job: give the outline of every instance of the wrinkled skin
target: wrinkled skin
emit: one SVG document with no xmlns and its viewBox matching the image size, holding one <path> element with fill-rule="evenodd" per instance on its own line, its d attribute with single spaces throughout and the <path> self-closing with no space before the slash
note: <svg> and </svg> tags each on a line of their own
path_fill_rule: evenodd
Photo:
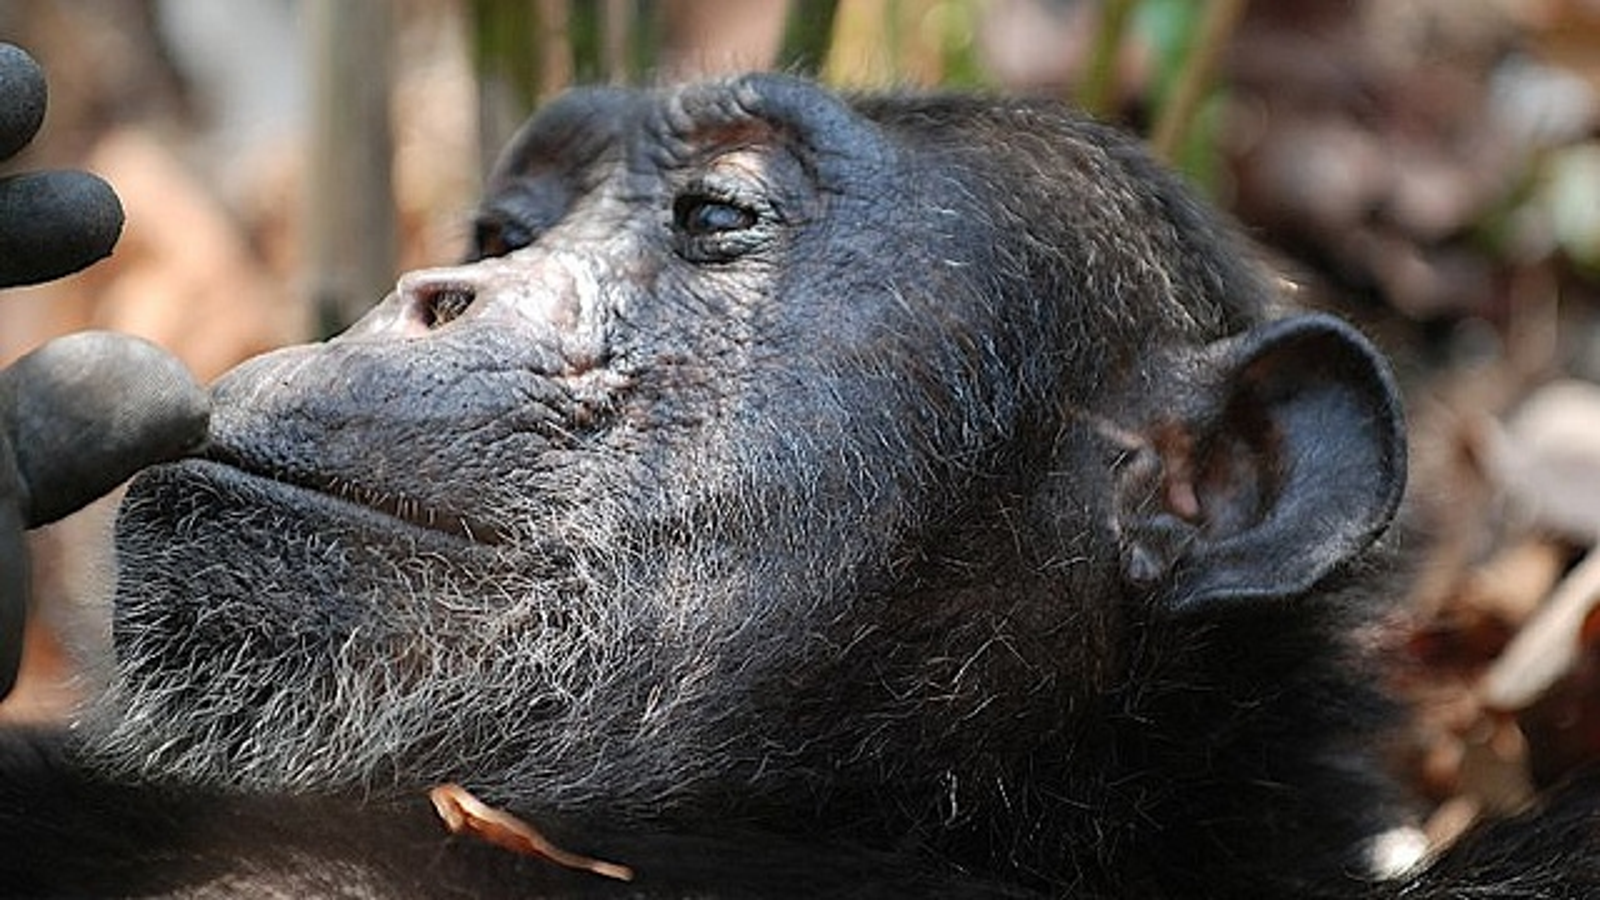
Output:
<svg viewBox="0 0 1600 900">
<path fill-rule="evenodd" d="M 0 746 L 0 797 L 19 810 L 112 810 L 32 817 L 62 846 L 0 867 L 16 883 L 81 893 L 279 891 L 395 895 L 837 896 L 1364 896 L 1385 890 L 1359 877 L 1366 840 L 1396 821 L 1388 787 L 1357 750 L 1382 727 L 1384 705 L 1348 631 L 1374 611 L 1357 582 L 1397 504 L 1405 470 L 1400 414 L 1384 364 L 1352 329 L 1320 316 L 1268 322 L 1271 289 L 1227 230 L 1125 139 L 1048 104 L 953 98 L 838 99 L 796 79 L 757 77 L 657 92 L 581 91 L 541 111 L 491 175 L 469 262 L 402 275 L 393 294 L 343 337 L 250 360 L 215 385 L 211 445 L 204 458 L 150 469 L 132 485 L 119 516 L 115 685 L 56 763 Z M 570 847 L 634 866 L 640 880 L 626 888 L 442 835 L 420 797 L 448 780 L 537 823 Z M 99 861 L 65 882 L 42 867 L 83 853 Z"/>
<path fill-rule="evenodd" d="M 812 735 L 783 723 L 832 683 L 833 657 L 894 617 L 996 617 L 986 597 L 955 598 L 944 568 L 987 567 L 991 560 L 914 559 L 952 518 L 999 517 L 1033 485 L 1047 448 L 1015 448 L 1013 435 L 1052 428 L 1071 372 L 1097 372 L 1100 384 L 1132 381 L 1098 345 L 1068 346 L 1052 361 L 1028 358 L 1034 329 L 1114 328 L 1115 307 L 1054 310 L 1043 324 L 1038 296 L 980 298 L 966 273 L 998 265 L 969 229 L 995 216 L 976 200 L 983 192 L 890 143 L 826 99 L 784 82 L 754 82 L 735 91 L 689 91 L 659 105 L 632 94 L 577 94 L 541 114 L 496 175 L 478 227 L 480 252 L 508 252 L 461 267 L 413 272 L 362 322 L 330 345 L 294 348 L 247 363 L 216 386 L 212 460 L 156 470 L 131 491 L 118 532 L 126 567 L 117 628 L 136 728 L 162 723 L 132 754 L 153 767 L 254 784 L 359 784 L 394 767 L 419 784 L 471 775 L 505 792 L 536 783 L 539 798 L 658 807 L 664 798 L 695 794 L 701 747 L 724 747 L 744 780 L 770 757 L 805 761 Z M 1077 670 L 1058 700 L 1067 705 L 1095 690 L 1095 654 L 1117 615 L 1069 589 L 1105 583 L 1107 539 L 1081 523 L 1035 552 L 1068 590 L 1021 635 L 1028 656 L 992 664 Z M 916 658 L 877 705 L 910 710 L 935 701 L 976 709 L 993 698 Z M 837 722 L 830 738 L 860 756 L 884 724 Z M 952 651 L 963 663 L 995 639 L 991 623 Z M 493 750 L 492 767 L 464 773 L 460 762 Z M 194 710 L 206 713 L 205 741 L 189 738 Z M 938 581 L 915 597 L 894 597 L 907 584 Z M 374 685 L 372 659 L 397 660 Z M 504 746 L 484 748 L 482 734 L 506 735 Z M 258 684 L 295 686 L 263 697 Z M 718 233 L 719 216 L 745 227 Z M 904 260 L 898 275 L 874 262 Z"/>
</svg>

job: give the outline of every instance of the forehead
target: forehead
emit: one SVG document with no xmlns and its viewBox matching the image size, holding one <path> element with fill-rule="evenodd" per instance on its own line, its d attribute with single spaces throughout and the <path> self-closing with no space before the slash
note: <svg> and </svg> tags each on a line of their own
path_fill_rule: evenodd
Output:
<svg viewBox="0 0 1600 900">
<path fill-rule="evenodd" d="M 776 75 L 757 76 L 656 90 L 588 88 L 571 91 L 542 108 L 511 142 L 493 171 L 489 185 L 540 170 L 570 170 L 608 162 L 624 163 L 637 170 L 691 164 L 710 154 L 741 147 L 764 145 L 785 148 L 804 160 L 816 161 L 814 174 L 825 179 L 869 168 L 880 174 L 890 150 L 883 133 L 838 98 L 811 83 Z"/>
</svg>

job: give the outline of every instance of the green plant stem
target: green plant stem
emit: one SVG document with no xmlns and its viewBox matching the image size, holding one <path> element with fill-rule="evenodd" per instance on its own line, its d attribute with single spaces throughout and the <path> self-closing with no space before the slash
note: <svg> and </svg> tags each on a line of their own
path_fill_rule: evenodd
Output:
<svg viewBox="0 0 1600 900">
<path fill-rule="evenodd" d="M 1209 0 L 1182 67 L 1168 93 L 1152 132 L 1151 145 L 1158 158 L 1171 163 L 1176 160 L 1198 110 L 1210 89 L 1217 64 L 1246 5 L 1246 0 Z"/>
<path fill-rule="evenodd" d="M 822 71 L 831 41 L 838 5 L 837 0 L 792 0 L 786 22 L 778 63 L 785 70 L 811 74 Z"/>
<path fill-rule="evenodd" d="M 1089 62 L 1084 77 L 1079 85 L 1076 100 L 1079 106 L 1092 115 L 1102 117 L 1110 114 L 1117 84 L 1116 74 L 1119 51 L 1132 12 L 1138 0 L 1104 0 L 1093 40 Z"/>
</svg>

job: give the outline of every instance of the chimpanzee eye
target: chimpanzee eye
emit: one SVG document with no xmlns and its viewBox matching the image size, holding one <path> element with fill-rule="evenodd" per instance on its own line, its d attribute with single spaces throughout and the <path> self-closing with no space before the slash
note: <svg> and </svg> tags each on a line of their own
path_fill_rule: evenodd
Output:
<svg viewBox="0 0 1600 900">
<path fill-rule="evenodd" d="M 748 185 L 715 183 L 691 183 L 677 194 L 671 206 L 673 247 L 680 257 L 694 264 L 717 264 L 728 263 L 760 249 L 774 238 L 782 218 L 758 188 Z"/>
<path fill-rule="evenodd" d="M 710 236 L 748 229 L 756 224 L 758 217 L 756 211 L 734 203 L 702 195 L 686 194 L 678 197 L 674 203 L 674 225 L 686 235 L 693 237 Z"/>
</svg>

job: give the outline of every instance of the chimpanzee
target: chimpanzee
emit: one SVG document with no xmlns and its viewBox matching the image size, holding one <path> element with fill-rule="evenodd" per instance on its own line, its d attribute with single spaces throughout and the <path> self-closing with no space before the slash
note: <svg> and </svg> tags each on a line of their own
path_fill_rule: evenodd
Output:
<svg viewBox="0 0 1600 900">
<path fill-rule="evenodd" d="M 1224 223 L 1121 134 L 1044 100 L 911 95 L 840 98 L 800 79 L 767 74 L 656 91 L 583 89 L 547 105 L 514 141 L 489 179 L 468 262 L 404 274 L 391 295 L 343 336 L 249 360 L 214 385 L 209 439 L 197 457 L 147 468 L 129 487 L 117 520 L 112 686 L 69 734 L 7 733 L 0 745 L 0 884 L 21 895 L 504 896 L 1318 897 L 1579 895 L 1599 882 L 1591 803 L 1554 810 L 1540 840 L 1479 845 L 1399 882 L 1369 877 L 1371 841 L 1403 820 L 1403 799 L 1374 762 L 1390 712 L 1361 632 L 1385 604 L 1373 587 L 1406 474 L 1402 413 L 1386 365 L 1354 329 L 1322 315 L 1283 315 L 1275 283 Z M 542 857 L 497 847 L 529 827 L 555 844 Z"/>
</svg>

